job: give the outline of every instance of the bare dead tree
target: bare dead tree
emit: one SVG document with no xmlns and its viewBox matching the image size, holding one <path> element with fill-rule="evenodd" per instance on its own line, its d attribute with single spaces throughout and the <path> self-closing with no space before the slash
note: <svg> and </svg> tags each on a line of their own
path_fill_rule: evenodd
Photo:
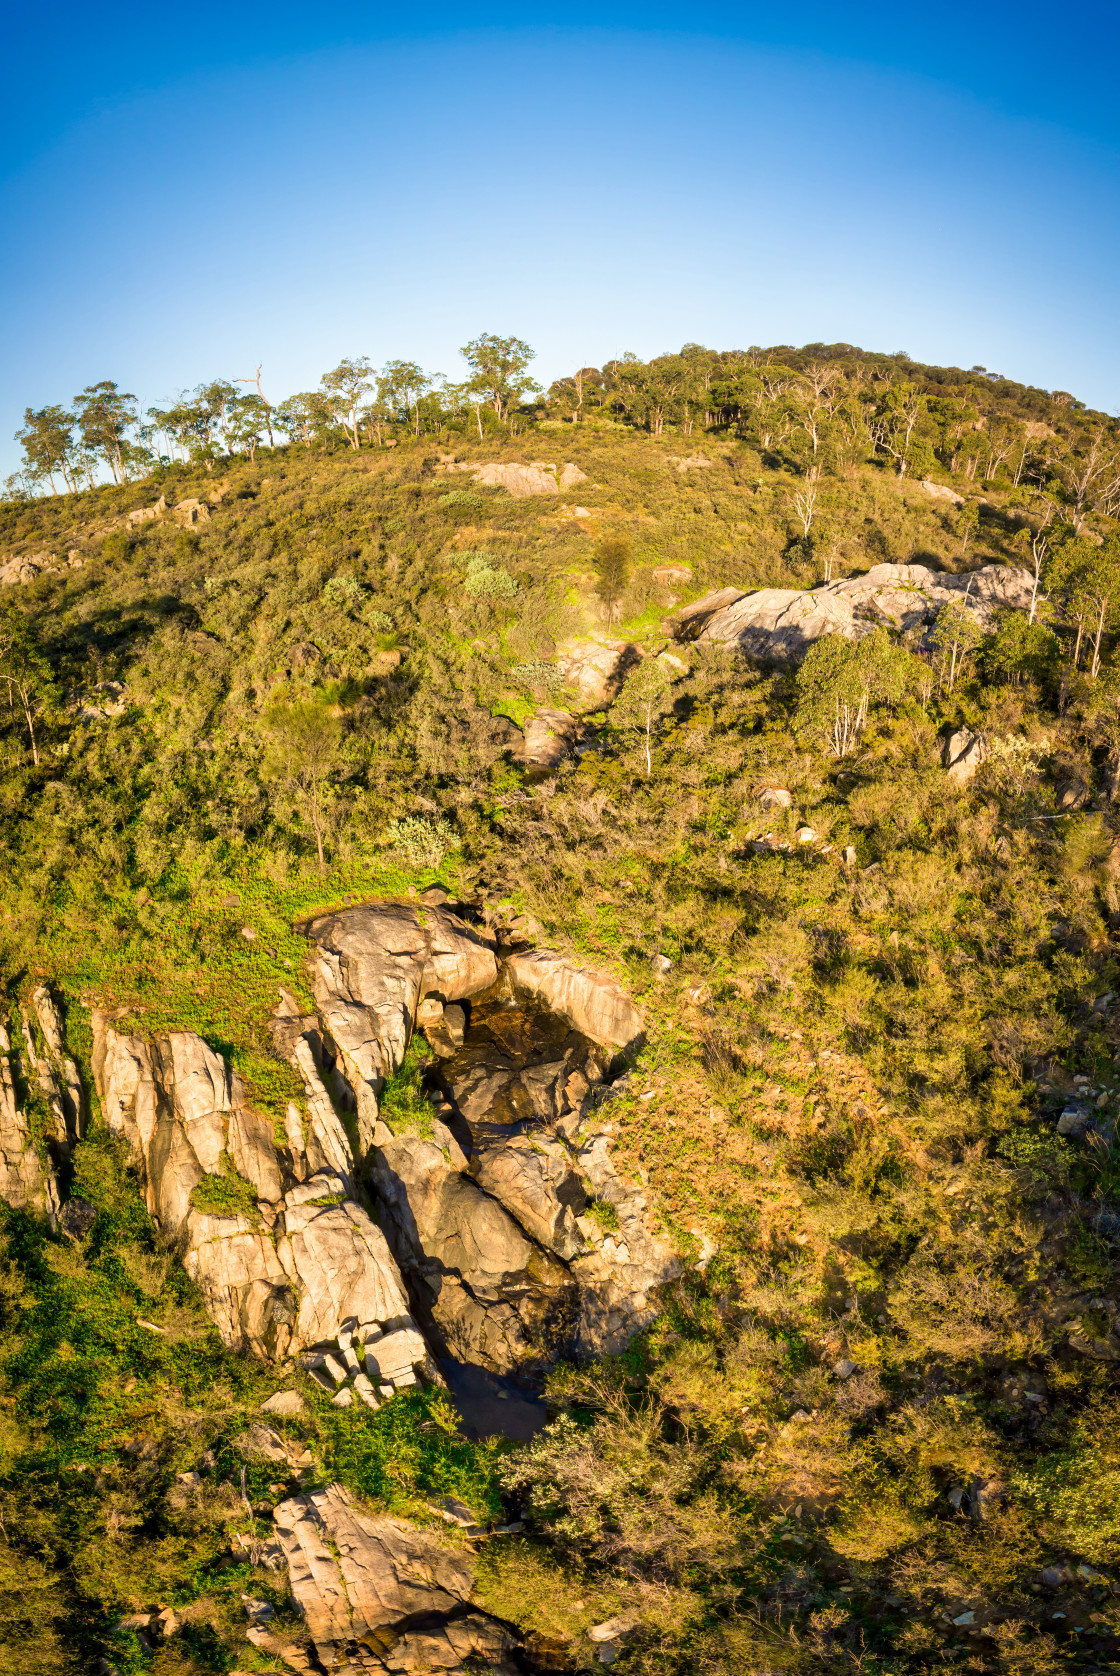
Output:
<svg viewBox="0 0 1120 1676">
<path fill-rule="evenodd" d="M 809 467 L 803 488 L 794 494 L 793 499 L 798 516 L 801 522 L 803 538 L 807 540 L 809 536 L 816 506 L 820 473 L 820 466 L 815 462 Z"/>
<path fill-rule="evenodd" d="M 263 395 L 260 380 L 263 363 L 259 363 L 254 375 L 233 378 L 232 383 L 250 383 L 255 384 L 258 395 L 264 407 L 266 426 L 268 432 L 270 449 L 275 446 L 271 424 L 271 405 Z"/>
</svg>

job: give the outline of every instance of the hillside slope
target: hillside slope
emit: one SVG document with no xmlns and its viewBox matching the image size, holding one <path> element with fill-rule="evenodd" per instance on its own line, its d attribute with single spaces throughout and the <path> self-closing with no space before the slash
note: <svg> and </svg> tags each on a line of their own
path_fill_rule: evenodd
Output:
<svg viewBox="0 0 1120 1676">
<path fill-rule="evenodd" d="M 452 429 L 371 449 L 296 445 L 0 510 L 2 732 L 0 922 L 11 1100 L 62 1200 L 92 1207 L 50 1222 L 46 1198 L 5 1210 L 1 1353 L 4 1594 L 0 1670 L 206 1672 L 337 1667 L 591 1670 L 605 1653 L 619 1672 L 1106 1670 L 1120 1647 L 1120 1173 L 1115 1146 L 1120 1040 L 1120 679 L 1115 661 L 1117 528 L 1105 504 L 969 473 L 967 449 L 900 476 L 880 450 L 811 470 L 713 408 L 714 429 L 525 415 L 520 434 Z M 230 1080 L 201 1214 L 251 1223 L 263 1261 L 291 1235 L 253 1221 L 269 1194 L 232 1154 L 231 1110 L 251 1113 L 265 1170 L 318 1099 L 276 1012 L 313 1037 L 337 1177 L 312 1208 L 380 1223 L 437 1353 L 470 1316 L 462 1356 L 491 1380 L 473 1435 L 511 1403 L 532 1439 L 463 1435 L 440 1379 L 404 1375 L 379 1407 L 343 1405 L 276 1338 L 240 1343 L 184 1268 L 150 1162 L 114 1133 L 105 1101 L 104 1020 L 141 1055 L 177 1033 Z M 409 1168 L 461 1197 L 497 1155 L 470 1093 L 502 1053 L 521 1077 L 559 1058 L 582 1078 L 520 1152 L 571 1195 L 515 1216 L 528 1257 L 493 1293 L 441 1247 L 442 1304 L 416 1289 L 436 1261 L 418 1210 L 417 1254 L 386 1171 L 420 1203 Z M 317 1631 L 274 1556 L 307 1521 L 347 1520 L 335 1484 L 367 1511 L 416 1524 L 451 1553 L 440 1634 L 470 1617 L 472 1641 L 388 1645 Z M 363 905 L 391 903 L 427 941 L 397 1051 L 389 1024 L 370 1026 L 385 1083 L 367 1111 L 332 1007 L 386 1008 L 369 975 L 333 992 L 312 960 Z M 887 565 L 841 631 L 785 648 L 697 634 L 687 608 L 712 593 L 819 588 Z M 537 1322 L 535 1298 L 569 1299 L 580 1260 L 624 1273 L 663 1258 L 652 1307 L 595 1344 Z M 577 1019 L 570 977 L 542 1012 L 499 967 L 543 949 L 609 985 Z M 455 938 L 496 953 L 484 981 L 424 978 L 445 909 Z M 85 1118 L 59 1124 L 51 1088 L 73 1059 Z M 493 1350 L 498 1305 L 519 1311 L 528 1350 Z M 279 1444 L 245 1442 L 280 1387 L 302 1404 L 266 1417 Z M 52 1047 L 38 986 L 59 1000 L 65 1040 Z M 451 1496 L 484 1530 L 463 1534 L 437 1510 Z M 461 1279 L 485 1320 L 446 1301 Z M 596 1006 L 641 1022 L 597 1030 Z M 1064 402 L 1030 419 L 1057 435 Z M 168 1072 L 153 1111 L 183 1099 Z M 517 1051 L 501 1009 L 519 1002 Z M 486 1204 L 513 1202 L 497 1173 Z"/>
</svg>

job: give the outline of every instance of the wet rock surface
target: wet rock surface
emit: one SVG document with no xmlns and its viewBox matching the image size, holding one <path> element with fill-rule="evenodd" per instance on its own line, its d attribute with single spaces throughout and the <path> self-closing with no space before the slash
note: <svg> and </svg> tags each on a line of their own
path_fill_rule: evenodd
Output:
<svg viewBox="0 0 1120 1676">
<path fill-rule="evenodd" d="M 595 1354 L 619 1349 L 654 1316 L 656 1291 L 677 1271 L 671 1248 L 648 1231 L 644 1196 L 621 1180 L 610 1159 L 608 1128 L 598 1115 L 610 1054 L 508 981 L 474 1004 L 459 1051 L 434 1059 L 428 1078 L 437 1118 L 431 1138 L 382 1136 L 369 1165 L 378 1196 L 391 1211 L 385 1228 L 405 1272 L 421 1278 L 426 1294 L 420 1303 L 453 1358 L 498 1373 L 536 1374 L 560 1353 Z M 611 988 L 605 1016 L 612 1019 L 620 993 Z M 606 1215 L 587 1215 L 596 1200 Z M 505 962 L 509 981 L 518 956 Z"/>
</svg>

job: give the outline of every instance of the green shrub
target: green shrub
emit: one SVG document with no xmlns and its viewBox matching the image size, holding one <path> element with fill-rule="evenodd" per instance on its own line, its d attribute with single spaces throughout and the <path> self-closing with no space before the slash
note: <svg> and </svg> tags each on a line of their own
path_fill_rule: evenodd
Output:
<svg viewBox="0 0 1120 1676">
<path fill-rule="evenodd" d="M 460 842 L 452 826 L 442 816 L 431 819 L 415 816 L 408 816 L 391 823 L 386 833 L 386 841 L 408 867 L 418 872 L 437 870 L 449 850 L 457 848 Z"/>
<path fill-rule="evenodd" d="M 239 1216 L 259 1221 L 259 1214 L 256 1191 L 252 1184 L 238 1173 L 228 1153 L 223 1151 L 220 1159 L 221 1173 L 207 1173 L 192 1190 L 189 1201 L 193 1208 L 204 1214 L 221 1217 Z"/>
<path fill-rule="evenodd" d="M 323 587 L 323 600 L 341 611 L 358 611 L 364 596 L 360 585 L 349 576 L 338 575 L 330 578 Z"/>
<path fill-rule="evenodd" d="M 421 1037 L 412 1035 L 401 1068 L 387 1080 L 379 1101 L 379 1116 L 395 1134 L 415 1133 L 430 1139 L 433 1132 L 433 1107 L 423 1088 L 424 1076 L 432 1058 L 431 1051 Z"/>
<path fill-rule="evenodd" d="M 620 1222 L 617 1210 L 614 1204 L 607 1200 L 597 1197 L 590 1201 L 585 1212 L 604 1233 L 616 1233 L 620 1231 Z"/>
<path fill-rule="evenodd" d="M 468 565 L 464 584 L 466 593 L 473 598 L 492 599 L 513 597 L 518 590 L 516 581 L 503 569 L 491 567 L 489 560 L 480 555 L 471 559 Z"/>
<path fill-rule="evenodd" d="M 1120 1411 L 1115 1404 L 1101 1402 L 1077 1420 L 1068 1444 L 1044 1457 L 1031 1468 L 1013 1473 L 1012 1485 L 1019 1498 L 1046 1521 L 1055 1542 L 1096 1564 L 1114 1564 L 1120 1561 Z"/>
<path fill-rule="evenodd" d="M 1026 1176 L 1031 1192 L 1047 1192 L 1053 1186 L 1067 1181 L 1077 1157 L 1075 1150 L 1066 1139 L 1052 1131 L 1020 1126 L 999 1138 L 996 1149 L 998 1155 Z"/>
</svg>

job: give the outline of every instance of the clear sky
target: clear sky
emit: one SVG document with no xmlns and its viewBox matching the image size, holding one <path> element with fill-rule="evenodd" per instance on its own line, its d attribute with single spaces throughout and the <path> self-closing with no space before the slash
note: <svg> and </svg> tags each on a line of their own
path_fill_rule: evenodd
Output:
<svg viewBox="0 0 1120 1676">
<path fill-rule="evenodd" d="M 629 350 L 648 356 L 693 340 L 714 347 L 838 339 L 931 361 L 984 367 L 1120 410 L 1120 100 L 1116 97 L 1120 14 L 1116 4 L 942 4 L 939 8 L 755 4 L 506 6 L 244 3 L 94 8 L 62 2 L 6 19 L 4 100 L 0 100 L 0 477 L 19 464 L 12 436 L 28 403 L 66 402 L 88 382 L 111 377 L 149 405 L 209 377 L 246 375 L 260 362 L 269 399 L 309 386 L 343 355 L 404 356 L 458 376 L 457 347 L 482 330 L 523 335 L 537 348 L 540 380 Z"/>
</svg>

